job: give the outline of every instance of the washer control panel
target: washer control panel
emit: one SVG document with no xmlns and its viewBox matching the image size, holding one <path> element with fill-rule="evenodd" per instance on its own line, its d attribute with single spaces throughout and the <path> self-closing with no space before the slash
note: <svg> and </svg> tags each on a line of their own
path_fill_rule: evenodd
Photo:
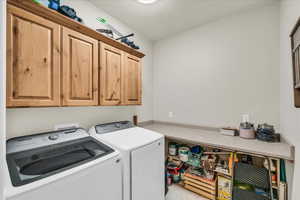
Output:
<svg viewBox="0 0 300 200">
<path fill-rule="evenodd" d="M 51 132 L 41 133 L 33 135 L 15 138 L 11 139 L 7 141 L 7 153 L 10 153 L 24 151 L 29 149 L 33 149 L 45 146 L 56 144 L 73 140 L 80 139 L 85 137 L 89 137 L 89 134 L 84 129 L 80 128 L 76 128 L 74 129 L 60 130 Z"/>
<path fill-rule="evenodd" d="M 134 127 L 133 123 L 129 121 L 119 121 L 121 122 L 117 122 L 102 124 L 98 125 L 94 128 L 96 128 L 96 133 L 99 134 L 103 134 L 112 132 L 116 131 L 130 128 Z"/>
</svg>

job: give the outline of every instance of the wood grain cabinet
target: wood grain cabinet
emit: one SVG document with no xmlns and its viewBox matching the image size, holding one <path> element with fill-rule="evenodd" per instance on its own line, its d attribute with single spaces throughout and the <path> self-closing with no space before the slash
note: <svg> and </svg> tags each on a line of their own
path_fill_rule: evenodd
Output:
<svg viewBox="0 0 300 200">
<path fill-rule="evenodd" d="M 141 60 L 138 58 L 129 54 L 125 54 L 124 63 L 123 81 L 124 93 L 124 104 L 129 105 L 139 105 L 142 103 L 141 96 L 141 90 L 142 92 L 141 83 Z"/>
<path fill-rule="evenodd" d="M 100 105 L 118 105 L 122 104 L 123 91 L 122 90 L 122 81 L 123 64 L 124 66 L 123 59 L 124 55 L 123 51 L 120 50 L 103 43 L 101 43 L 100 54 L 101 54 L 100 59 L 101 64 L 100 71 Z"/>
<path fill-rule="evenodd" d="M 141 63 L 140 59 L 108 45 L 101 42 L 101 54 L 100 87 L 100 105 L 141 105 Z"/>
<path fill-rule="evenodd" d="M 7 15 L 7 107 L 20 107 L 51 106 L 60 106 L 60 26 L 52 22 L 15 7 L 9 5 Z"/>
<path fill-rule="evenodd" d="M 293 77 L 294 89 L 293 87 L 294 93 L 294 100 L 295 106 L 299 108 L 300 106 L 300 17 L 299 19 L 292 31 L 291 36 L 290 34 L 291 40 L 292 53 L 293 69 Z"/>
<path fill-rule="evenodd" d="M 98 61 L 98 41 L 75 31 L 71 30 L 67 28 L 63 28 L 63 66 L 62 64 L 63 72 L 62 76 L 63 92 L 63 106 L 89 106 L 98 105 L 98 68 L 99 70 Z"/>
<path fill-rule="evenodd" d="M 120 105 L 141 105 L 141 58 L 145 55 L 117 41 L 105 36 L 47 8 L 34 3 L 31 1 L 20 1 L 8 0 L 7 25 L 7 107 L 38 107 L 61 106 L 90 106 L 105 105 L 109 106 Z"/>
<path fill-rule="evenodd" d="M 298 28 L 296 32 L 294 34 L 292 40 L 293 49 L 292 50 L 293 57 L 294 73 L 294 87 L 300 89 L 300 29 Z"/>
</svg>

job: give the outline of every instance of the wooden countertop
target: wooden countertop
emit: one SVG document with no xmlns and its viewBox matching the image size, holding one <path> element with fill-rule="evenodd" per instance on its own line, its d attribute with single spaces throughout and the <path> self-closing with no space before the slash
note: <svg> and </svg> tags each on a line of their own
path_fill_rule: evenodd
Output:
<svg viewBox="0 0 300 200">
<path fill-rule="evenodd" d="M 149 123 L 141 124 L 143 128 L 155 131 L 160 133 L 164 135 L 170 139 L 179 140 L 184 142 L 188 142 L 226 149 L 228 150 L 239 151 L 254 154 L 261 155 L 293 161 L 294 159 L 294 147 L 286 142 L 274 143 L 270 143 L 257 140 L 252 140 L 244 139 L 239 137 L 227 136 L 223 135 L 219 132 L 217 128 L 203 128 L 195 126 L 186 125 L 164 122 L 160 122 L 154 121 L 153 123 Z"/>
</svg>

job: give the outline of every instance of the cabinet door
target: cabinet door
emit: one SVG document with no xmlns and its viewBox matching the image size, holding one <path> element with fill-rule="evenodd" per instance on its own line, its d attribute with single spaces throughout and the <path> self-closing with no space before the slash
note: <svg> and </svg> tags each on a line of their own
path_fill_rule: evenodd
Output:
<svg viewBox="0 0 300 200">
<path fill-rule="evenodd" d="M 122 51 L 112 47 L 103 43 L 101 43 L 101 54 L 100 81 L 100 104 L 103 105 L 120 105 L 121 103 L 122 98 L 121 83 L 121 77 L 123 62 L 123 53 Z"/>
<path fill-rule="evenodd" d="M 292 37 L 292 48 L 293 46 L 292 53 L 293 57 L 294 75 L 294 86 L 297 90 L 298 89 L 300 88 L 300 28 L 298 28 Z"/>
<path fill-rule="evenodd" d="M 94 39 L 72 30 L 63 27 L 63 77 L 62 75 L 63 83 L 63 106 L 89 106 L 98 105 L 98 42 Z"/>
<path fill-rule="evenodd" d="M 60 106 L 60 26 L 52 22 L 10 5 L 8 6 L 7 21 L 7 107 L 18 107 L 51 106 Z"/>
<path fill-rule="evenodd" d="M 124 103 L 127 105 L 140 105 L 141 103 L 141 63 L 140 59 L 134 56 L 127 54 L 126 53 L 125 57 L 123 75 L 123 79 Z"/>
</svg>

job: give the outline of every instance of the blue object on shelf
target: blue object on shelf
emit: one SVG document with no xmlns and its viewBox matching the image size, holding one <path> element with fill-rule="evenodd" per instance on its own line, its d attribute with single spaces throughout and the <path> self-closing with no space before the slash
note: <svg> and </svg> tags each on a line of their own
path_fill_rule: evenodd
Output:
<svg viewBox="0 0 300 200">
<path fill-rule="evenodd" d="M 258 188 L 255 188 L 254 190 L 256 194 L 261 195 L 267 197 L 268 197 L 268 193 L 262 189 Z"/>
<path fill-rule="evenodd" d="M 48 7 L 54 10 L 57 10 L 58 11 L 60 7 L 60 0 L 49 0 L 49 4 Z"/>
<path fill-rule="evenodd" d="M 203 150 L 201 146 L 197 145 L 198 146 L 194 146 L 191 148 L 191 152 L 195 154 L 199 154 L 202 153 Z"/>
</svg>

